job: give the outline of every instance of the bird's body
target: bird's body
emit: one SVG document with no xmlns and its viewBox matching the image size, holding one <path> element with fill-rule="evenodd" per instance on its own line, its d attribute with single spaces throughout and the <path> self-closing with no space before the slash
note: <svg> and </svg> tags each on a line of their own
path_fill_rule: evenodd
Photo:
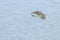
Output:
<svg viewBox="0 0 60 40">
<path fill-rule="evenodd" d="M 32 17 L 33 16 L 36 16 L 34 15 L 33 14 L 37 14 L 41 19 L 46 19 L 45 13 L 44 15 L 43 13 L 39 11 L 36 11 L 32 12 Z"/>
</svg>

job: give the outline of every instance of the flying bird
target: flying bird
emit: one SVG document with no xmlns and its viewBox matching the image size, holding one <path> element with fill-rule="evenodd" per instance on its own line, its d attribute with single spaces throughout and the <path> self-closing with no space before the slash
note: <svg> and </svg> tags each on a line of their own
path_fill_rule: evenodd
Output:
<svg viewBox="0 0 60 40">
<path fill-rule="evenodd" d="M 46 15 L 40 11 L 39 10 L 32 12 L 32 15 L 33 17 L 36 17 L 36 15 L 39 16 L 41 19 L 46 19 Z M 35 15 L 35 14 L 37 14 Z"/>
</svg>

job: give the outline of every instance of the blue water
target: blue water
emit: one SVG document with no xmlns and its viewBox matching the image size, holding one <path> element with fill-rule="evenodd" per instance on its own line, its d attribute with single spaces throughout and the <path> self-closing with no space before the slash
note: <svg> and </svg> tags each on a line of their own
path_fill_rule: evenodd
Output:
<svg viewBox="0 0 60 40">
<path fill-rule="evenodd" d="M 60 40 L 60 0 L 0 0 L 0 40 Z M 46 20 L 41 20 L 41 19 L 36 17 L 32 17 L 31 14 L 34 10 L 35 12 L 35 10 L 39 10 L 45 14 L 46 16 Z"/>
</svg>

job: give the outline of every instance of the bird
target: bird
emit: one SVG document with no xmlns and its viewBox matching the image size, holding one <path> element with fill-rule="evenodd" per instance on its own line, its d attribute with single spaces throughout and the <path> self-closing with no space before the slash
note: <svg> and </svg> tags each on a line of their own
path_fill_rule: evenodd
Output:
<svg viewBox="0 0 60 40">
<path fill-rule="evenodd" d="M 33 17 L 36 17 L 34 14 L 38 15 L 41 19 L 46 19 L 46 15 L 40 11 L 38 10 L 36 11 L 35 11 L 31 13 Z"/>
</svg>

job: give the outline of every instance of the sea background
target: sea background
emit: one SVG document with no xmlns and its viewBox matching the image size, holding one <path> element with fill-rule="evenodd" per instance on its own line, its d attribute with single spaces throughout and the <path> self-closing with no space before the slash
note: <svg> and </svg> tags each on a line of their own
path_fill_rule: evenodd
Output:
<svg viewBox="0 0 60 40">
<path fill-rule="evenodd" d="M 60 0 L 0 0 L 0 40 L 60 40 Z M 37 17 L 32 17 L 31 13 L 36 10 L 37 10 L 38 10 L 42 12 L 46 15 L 46 18 L 47 19 L 43 20 Z"/>
</svg>

